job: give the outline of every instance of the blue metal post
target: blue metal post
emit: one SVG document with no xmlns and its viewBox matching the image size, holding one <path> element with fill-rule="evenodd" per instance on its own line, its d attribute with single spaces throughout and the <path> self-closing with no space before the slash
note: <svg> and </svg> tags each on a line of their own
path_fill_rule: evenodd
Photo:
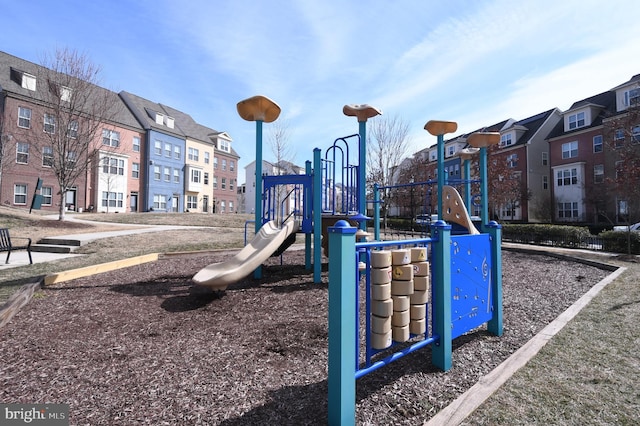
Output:
<svg viewBox="0 0 640 426">
<path fill-rule="evenodd" d="M 467 208 L 469 216 L 472 216 L 471 197 L 471 188 L 470 165 L 470 160 L 465 158 L 464 163 L 465 189 L 465 195 L 464 202 Z"/>
<path fill-rule="evenodd" d="M 374 185 L 374 238 L 376 241 L 380 241 L 380 202 L 379 187 L 376 182 Z"/>
<path fill-rule="evenodd" d="M 490 235 L 491 253 L 492 259 L 491 284 L 492 304 L 493 314 L 492 318 L 487 324 L 488 332 L 500 337 L 503 333 L 503 305 L 502 282 L 502 265 L 501 242 L 501 225 L 494 221 L 488 223 L 488 231 Z"/>
<path fill-rule="evenodd" d="M 328 229 L 329 247 L 329 301 L 328 324 L 329 335 L 328 342 L 328 421 L 329 425 L 340 425 L 355 424 L 355 374 L 356 366 L 355 362 L 356 316 L 356 278 L 355 235 L 357 228 L 350 226 L 347 221 L 341 220 Z"/>
<path fill-rule="evenodd" d="M 485 233 L 488 222 L 488 182 L 487 159 L 487 147 L 480 147 L 480 157 L 479 162 L 481 185 L 481 231 Z"/>
<path fill-rule="evenodd" d="M 438 172 L 437 180 L 438 190 L 437 194 L 438 196 L 438 220 L 442 220 L 443 214 L 442 210 L 443 206 L 443 202 L 442 197 L 443 187 L 445 183 L 444 160 L 444 135 L 437 135 L 437 158 L 438 164 L 437 168 Z"/>
<path fill-rule="evenodd" d="M 309 219 L 312 214 L 313 210 L 312 211 L 313 203 L 312 196 L 313 192 L 312 189 L 305 185 L 303 195 L 303 220 L 305 221 Z M 305 231 L 305 270 L 311 270 L 311 246 L 312 248 L 311 239 L 311 234 L 307 231 Z M 312 166 L 310 161 L 305 161 L 305 172 L 307 176 L 312 176 Z"/>
<path fill-rule="evenodd" d="M 437 240 L 432 244 L 433 254 L 433 276 L 432 280 L 433 290 L 433 333 L 440 337 L 432 349 L 432 364 L 444 371 L 450 370 L 452 363 L 452 332 L 451 327 L 452 323 L 451 302 L 451 226 L 446 224 L 446 222 L 439 220 L 432 225 L 432 231 Z"/>
<path fill-rule="evenodd" d="M 314 156 L 313 183 L 313 260 L 313 269 L 314 283 L 321 283 L 322 253 L 321 243 L 322 233 L 322 195 L 323 191 L 322 182 L 322 172 L 321 151 L 319 148 L 315 148 L 313 152 Z"/>
<path fill-rule="evenodd" d="M 256 156 L 255 179 L 256 183 L 255 192 L 255 233 L 257 234 L 262 226 L 262 172 L 262 128 L 263 120 L 256 120 Z M 258 279 L 262 278 L 262 269 L 260 265 L 254 272 L 254 278 Z"/>
<path fill-rule="evenodd" d="M 366 134 L 366 120 L 364 121 L 359 121 L 359 133 L 360 137 L 359 150 L 358 173 L 358 205 L 359 213 L 365 215 L 367 214 L 366 207 Z M 360 229 L 367 231 L 366 230 L 366 221 L 360 222 Z"/>
</svg>

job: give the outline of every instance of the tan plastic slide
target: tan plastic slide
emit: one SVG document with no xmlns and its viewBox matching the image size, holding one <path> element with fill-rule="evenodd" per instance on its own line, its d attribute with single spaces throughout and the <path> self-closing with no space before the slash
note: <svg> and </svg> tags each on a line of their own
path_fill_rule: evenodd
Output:
<svg viewBox="0 0 640 426">
<path fill-rule="evenodd" d="M 193 281 L 199 285 L 210 287 L 215 290 L 225 290 L 228 285 L 236 282 L 249 275 L 274 253 L 289 236 L 298 231 L 298 225 L 297 221 L 291 220 L 285 223 L 282 228 L 278 228 L 275 221 L 269 221 L 262 226 L 251 242 L 247 245 L 232 258 L 224 262 L 209 265 L 201 270 L 193 277 Z"/>
</svg>

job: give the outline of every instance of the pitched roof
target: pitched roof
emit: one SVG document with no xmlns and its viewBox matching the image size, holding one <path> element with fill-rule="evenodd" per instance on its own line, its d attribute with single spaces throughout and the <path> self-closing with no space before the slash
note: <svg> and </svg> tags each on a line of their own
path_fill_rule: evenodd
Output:
<svg viewBox="0 0 640 426">
<path fill-rule="evenodd" d="M 52 72 L 45 67 L 0 51 L 0 90 L 31 101 L 44 104 L 48 98 L 44 93 L 49 86 L 43 82 L 36 82 L 36 90 L 34 91 L 25 88 L 17 81 L 17 77 L 21 77 L 24 72 L 36 77 Z M 142 129 L 139 123 L 131 113 L 124 105 L 116 93 L 96 85 L 92 85 L 96 91 L 95 93 L 101 96 L 107 96 L 116 106 L 112 119 L 112 123 L 137 130 Z"/>
<path fill-rule="evenodd" d="M 167 114 L 162 105 L 125 91 L 120 91 L 119 96 L 128 108 L 145 130 L 154 130 L 163 133 L 169 134 L 184 139 L 186 135 L 179 127 L 174 124 L 173 129 L 163 122 L 163 124 L 157 123 L 154 116 L 156 114 L 160 114 L 164 116 L 176 118 Z"/>
</svg>

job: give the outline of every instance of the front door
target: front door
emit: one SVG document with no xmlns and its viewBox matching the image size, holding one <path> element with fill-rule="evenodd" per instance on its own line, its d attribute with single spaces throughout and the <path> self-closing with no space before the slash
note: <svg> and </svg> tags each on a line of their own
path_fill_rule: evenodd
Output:
<svg viewBox="0 0 640 426">
<path fill-rule="evenodd" d="M 205 195 L 203 196 L 202 207 L 202 211 L 206 213 L 207 213 L 209 208 L 208 203 L 209 200 L 207 195 Z"/>
<path fill-rule="evenodd" d="M 138 192 L 131 192 L 130 197 L 130 211 L 133 212 L 137 212 L 138 210 Z"/>
<path fill-rule="evenodd" d="M 174 195 L 172 198 L 172 207 L 171 211 L 173 212 L 177 212 L 179 211 L 178 208 L 179 202 L 178 204 L 179 198 L 178 196 L 174 194 Z"/>
<path fill-rule="evenodd" d="M 77 189 L 75 188 L 71 188 L 66 190 L 65 197 L 65 207 L 67 211 L 74 211 L 76 208 L 76 195 Z"/>
</svg>

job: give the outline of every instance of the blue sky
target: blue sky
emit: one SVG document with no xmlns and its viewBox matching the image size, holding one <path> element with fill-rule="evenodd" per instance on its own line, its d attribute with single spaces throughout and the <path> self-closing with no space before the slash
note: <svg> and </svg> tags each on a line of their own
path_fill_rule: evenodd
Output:
<svg viewBox="0 0 640 426">
<path fill-rule="evenodd" d="M 640 72 L 640 26 L 636 23 L 640 8 L 638 0 L 569 0 L 367 1 L 327 0 L 273 1 L 247 0 L 121 1 L 35 0 L 27 3 L 9 2 L 1 7 L 3 35 L 0 50 L 37 63 L 60 47 L 70 47 L 85 53 L 102 68 L 101 85 L 115 91 L 125 90 L 188 113 L 203 125 L 231 134 L 234 149 L 241 155 L 239 181 L 244 182 L 243 167 L 255 158 L 255 125 L 238 117 L 236 103 L 259 93 L 276 101 L 282 108 L 281 120 L 286 120 L 295 162 L 301 165 L 312 158 L 313 147 L 326 148 L 337 138 L 358 132 L 356 118 L 343 116 L 343 105 L 367 103 L 381 109 L 385 115 L 401 117 L 411 128 L 411 153 L 436 142 L 422 127 L 430 119 L 457 121 L 459 132 L 466 132 L 510 118 L 523 119 L 554 107 L 567 110 L 573 102 L 617 86 Z M 264 146 L 264 159 L 274 159 L 268 146 Z M 265 144 L 270 127 L 265 123 Z"/>
</svg>

